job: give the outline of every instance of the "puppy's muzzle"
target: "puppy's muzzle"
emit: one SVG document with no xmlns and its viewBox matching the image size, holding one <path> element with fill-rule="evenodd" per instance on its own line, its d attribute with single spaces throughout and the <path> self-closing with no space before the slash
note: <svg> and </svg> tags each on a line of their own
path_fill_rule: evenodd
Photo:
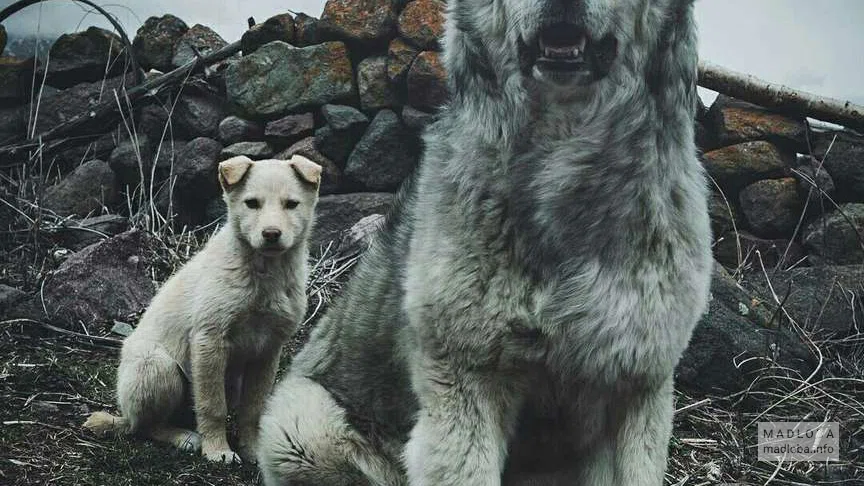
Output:
<svg viewBox="0 0 864 486">
<path fill-rule="evenodd" d="M 269 227 L 262 230 L 262 237 L 265 243 L 269 245 L 273 245 L 278 243 L 283 231 L 277 228 Z"/>
</svg>

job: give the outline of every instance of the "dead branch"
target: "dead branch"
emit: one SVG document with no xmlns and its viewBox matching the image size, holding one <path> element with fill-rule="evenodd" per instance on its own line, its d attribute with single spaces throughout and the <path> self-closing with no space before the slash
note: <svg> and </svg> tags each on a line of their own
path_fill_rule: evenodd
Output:
<svg viewBox="0 0 864 486">
<path fill-rule="evenodd" d="M 859 105 L 792 89 L 786 86 L 770 83 L 754 76 L 741 73 L 707 62 L 699 62 L 699 86 L 767 108 L 783 113 L 795 116 L 805 116 L 824 121 L 835 123 L 857 131 L 864 131 L 864 106 Z"/>
</svg>

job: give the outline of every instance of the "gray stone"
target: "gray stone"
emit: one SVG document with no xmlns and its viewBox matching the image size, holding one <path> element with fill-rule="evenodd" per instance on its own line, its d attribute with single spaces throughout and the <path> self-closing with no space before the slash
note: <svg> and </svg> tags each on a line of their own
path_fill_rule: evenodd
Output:
<svg viewBox="0 0 864 486">
<path fill-rule="evenodd" d="M 397 96 L 389 80 L 387 72 L 387 57 L 368 57 L 359 63 L 357 69 L 357 82 L 361 108 L 366 111 L 371 111 L 393 107 L 398 104 Z"/>
<path fill-rule="evenodd" d="M 281 41 L 293 45 L 295 32 L 294 20 L 290 14 L 285 13 L 270 18 L 261 24 L 257 24 L 248 30 L 242 35 L 241 44 L 243 55 L 249 55 L 263 45 L 273 41 Z"/>
<path fill-rule="evenodd" d="M 132 76 L 118 77 L 92 83 L 81 83 L 61 91 L 48 91 L 43 93 L 40 101 L 38 114 L 35 118 L 36 122 L 35 132 L 39 133 L 51 129 L 80 115 L 87 113 L 101 102 L 114 99 L 112 93 L 116 90 L 122 92 L 125 86 L 130 86 L 134 85 Z"/>
<path fill-rule="evenodd" d="M 24 60 L 7 57 L 0 57 L 0 100 L 6 104 L 16 105 L 23 104 L 30 99 L 28 95 L 32 84 L 33 74 L 33 59 Z"/>
<path fill-rule="evenodd" d="M 109 160 L 109 164 L 116 176 L 119 187 L 129 186 L 135 188 L 141 181 L 142 173 L 147 184 L 151 183 L 151 176 L 154 172 L 153 168 L 154 158 L 156 163 L 154 183 L 162 182 L 169 174 L 172 168 L 187 142 L 167 140 L 158 145 L 153 143 L 144 135 L 139 135 L 135 141 L 129 140 L 119 143 L 111 153 Z"/>
<path fill-rule="evenodd" d="M 267 123 L 265 127 L 264 135 L 267 140 L 275 144 L 279 144 L 283 146 L 296 142 L 313 134 L 314 132 L 314 118 L 312 113 L 306 113 L 295 115 L 289 115 Z"/>
<path fill-rule="evenodd" d="M 436 115 L 416 109 L 410 106 L 405 106 L 402 111 L 402 121 L 409 129 L 420 131 L 430 124 L 436 119 Z"/>
<path fill-rule="evenodd" d="M 353 74 L 345 45 L 339 42 L 331 42 L 303 48 L 296 48 L 280 41 L 274 41 L 260 48 L 227 69 L 225 80 L 228 99 L 252 118 L 262 117 L 270 118 L 298 111 L 303 108 L 352 98 L 354 91 Z"/>
<path fill-rule="evenodd" d="M 369 119 L 360 111 L 350 106 L 334 105 L 324 105 L 321 110 L 322 115 L 327 125 L 317 130 L 315 134 L 315 143 L 318 150 L 338 165 L 344 168 L 348 158 L 355 145 L 359 141 L 369 124 Z"/>
<path fill-rule="evenodd" d="M 436 109 L 446 103 L 449 97 L 446 81 L 446 73 L 439 53 L 431 51 L 424 51 L 419 54 L 412 64 L 407 75 L 408 104 L 415 107 L 422 108 Z"/>
<path fill-rule="evenodd" d="M 395 4 L 390 0 L 327 0 L 321 18 L 321 28 L 325 30 L 327 34 L 341 40 L 358 43 L 368 43 L 391 37 L 396 27 L 396 19 Z"/>
<path fill-rule="evenodd" d="M 319 19 L 310 16 L 304 13 L 297 13 L 294 18 L 294 44 L 298 47 L 305 47 L 319 44 L 325 40 L 333 40 L 328 38 L 321 31 L 321 23 Z"/>
<path fill-rule="evenodd" d="M 793 174 L 799 184 L 799 189 L 802 194 L 812 193 L 817 199 L 824 199 L 825 196 L 833 197 L 836 191 L 836 186 L 833 179 L 822 164 L 812 156 L 800 155 L 797 160 L 798 164 L 796 170 Z"/>
<path fill-rule="evenodd" d="M 76 251 L 97 242 L 114 236 L 128 230 L 130 225 L 129 220 L 125 217 L 114 214 L 106 214 L 104 215 L 90 217 L 79 220 L 71 220 L 66 222 L 62 228 L 58 229 L 58 234 L 65 247 Z"/>
<path fill-rule="evenodd" d="M 793 178 L 762 180 L 748 186 L 741 191 L 739 199 L 742 211 L 751 229 L 756 235 L 767 238 L 780 238 L 790 236 L 802 215 L 803 205 L 798 193 L 797 181 Z"/>
<path fill-rule="evenodd" d="M 223 119 L 218 126 L 218 138 L 223 144 L 228 145 L 244 141 L 258 141 L 263 138 L 264 130 L 261 124 L 232 115 Z"/>
<path fill-rule="evenodd" d="M 219 125 L 225 115 L 223 104 L 217 97 L 184 95 L 178 101 L 175 110 L 174 119 L 177 124 L 189 138 L 204 137 L 216 138 Z"/>
<path fill-rule="evenodd" d="M 316 253 L 331 242 L 338 244 L 343 233 L 348 230 L 364 217 L 374 214 L 387 214 L 393 202 L 393 195 L 388 193 L 352 193 L 345 194 L 322 196 L 316 207 L 316 223 L 310 241 L 310 249 Z"/>
<path fill-rule="evenodd" d="M 406 177 L 415 169 L 419 155 L 419 140 L 415 134 L 402 125 L 397 115 L 390 110 L 382 110 L 373 119 L 362 138 L 357 144 L 349 157 L 344 174 L 367 190 L 376 191 L 395 191 Z"/>
<path fill-rule="evenodd" d="M 175 52 L 175 46 L 189 29 L 188 25 L 182 20 L 169 14 L 158 17 L 149 17 L 138 30 L 133 43 L 133 47 L 136 59 L 144 70 L 155 69 L 164 72 L 172 70 L 172 62 Z"/>
<path fill-rule="evenodd" d="M 90 27 L 86 31 L 77 33 L 61 35 L 51 47 L 47 71 L 47 83 L 55 88 L 64 89 L 83 82 L 94 82 L 122 74 L 126 67 L 125 48 L 119 36 L 109 31 L 96 27 Z M 106 74 L 106 67 L 110 68 Z"/>
<path fill-rule="evenodd" d="M 444 22 L 446 3 L 440 0 L 413 0 L 401 11 L 398 22 L 398 30 L 400 35 L 421 49 L 433 50 L 439 48 L 439 40 L 442 36 L 444 31 Z"/>
<path fill-rule="evenodd" d="M 704 165 L 709 173 L 722 187 L 736 189 L 761 179 L 782 177 L 785 171 L 792 167 L 796 161 L 794 152 L 787 151 L 769 142 L 761 141 L 743 143 L 722 148 L 704 154 Z"/>
<path fill-rule="evenodd" d="M 225 160 L 229 158 L 242 155 L 254 160 L 270 159 L 275 153 L 273 148 L 268 142 L 239 142 L 223 148 L 220 154 L 220 160 Z"/>
<path fill-rule="evenodd" d="M 24 292 L 18 289 L 0 283 L 0 318 L 3 318 L 7 317 L 7 311 L 13 308 L 17 304 L 26 299 L 28 295 Z"/>
<path fill-rule="evenodd" d="M 24 137 L 26 134 L 26 126 L 24 116 L 24 111 L 18 107 L 0 108 L 0 146 L 5 141 Z"/>
<path fill-rule="evenodd" d="M 814 134 L 814 154 L 831 176 L 836 186 L 836 192 L 835 199 L 839 202 L 864 202 L 864 138 L 847 132 L 827 132 Z"/>
<path fill-rule="evenodd" d="M 421 50 L 410 45 L 400 38 L 392 40 L 388 48 L 387 61 L 387 72 L 388 78 L 392 84 L 396 85 L 404 81 L 411 65 Z"/>
<path fill-rule="evenodd" d="M 717 143 L 721 146 L 727 146 L 749 141 L 765 140 L 770 141 L 784 148 L 802 153 L 807 151 L 806 134 L 806 128 L 803 119 L 794 119 L 770 111 L 761 107 L 720 94 L 711 107 L 707 116 L 718 137 Z"/>
<path fill-rule="evenodd" d="M 864 204 L 858 203 L 841 204 L 839 208 L 808 225 L 804 232 L 803 239 L 804 246 L 811 252 L 814 263 L 827 263 L 840 265 L 851 264 L 856 264 L 864 262 L 864 216 Z"/>
<path fill-rule="evenodd" d="M 178 138 L 182 132 L 179 127 L 173 123 L 169 124 L 171 106 L 163 106 L 158 103 L 152 103 L 144 106 L 139 113 L 136 128 L 138 133 L 146 135 L 149 140 L 157 141 L 163 138 L 163 136 L 167 139 Z"/>
<path fill-rule="evenodd" d="M 274 157 L 275 159 L 284 160 L 290 159 L 293 155 L 297 154 L 301 155 L 322 166 L 322 174 L 321 183 L 319 189 L 319 194 L 323 195 L 330 194 L 337 192 L 340 187 L 341 177 L 341 169 L 332 161 L 315 148 L 315 137 L 308 137 L 297 142 Z"/>
<path fill-rule="evenodd" d="M 172 58 L 172 64 L 175 68 L 183 66 L 196 58 L 195 48 L 203 55 L 221 48 L 227 45 L 227 42 L 213 30 L 205 26 L 199 24 L 195 24 L 182 35 L 175 45 L 174 54 Z M 211 68 L 215 69 L 216 65 Z"/>
<path fill-rule="evenodd" d="M 135 328 L 130 324 L 125 322 L 115 320 L 111 330 L 112 333 L 125 337 L 131 335 Z"/>
<path fill-rule="evenodd" d="M 92 160 L 81 165 L 55 185 L 46 189 L 42 203 L 43 207 L 62 216 L 75 215 L 83 217 L 99 212 L 105 206 L 112 205 L 116 199 L 115 176 L 110 167 L 106 162 L 99 160 Z"/>
<path fill-rule="evenodd" d="M 45 307 L 51 320 L 66 328 L 79 329 L 82 321 L 86 326 L 96 322 L 111 322 L 116 319 L 125 320 L 145 309 L 154 295 L 154 286 L 150 276 L 145 237 L 141 231 L 133 230 L 87 247 L 68 258 L 44 283 Z"/>
</svg>

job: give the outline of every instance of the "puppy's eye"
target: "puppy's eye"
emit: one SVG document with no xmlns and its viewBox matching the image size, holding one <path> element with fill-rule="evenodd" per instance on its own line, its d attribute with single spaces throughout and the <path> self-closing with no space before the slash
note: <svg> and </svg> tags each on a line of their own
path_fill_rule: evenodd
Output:
<svg viewBox="0 0 864 486">
<path fill-rule="evenodd" d="M 287 209 L 294 209 L 299 205 L 299 201 L 292 200 L 289 200 L 285 201 L 284 206 Z"/>
<path fill-rule="evenodd" d="M 257 199 L 251 198 L 253 199 L 248 199 L 244 201 L 245 205 L 249 208 L 252 209 L 256 209 L 260 208 L 260 201 Z"/>
</svg>

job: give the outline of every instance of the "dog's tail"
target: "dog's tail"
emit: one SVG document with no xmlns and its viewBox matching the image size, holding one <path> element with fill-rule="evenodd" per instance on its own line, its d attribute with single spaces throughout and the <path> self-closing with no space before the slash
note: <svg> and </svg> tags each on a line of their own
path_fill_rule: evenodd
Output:
<svg viewBox="0 0 864 486">
<path fill-rule="evenodd" d="M 91 414 L 82 426 L 101 438 L 112 435 L 128 435 L 132 431 L 128 420 L 124 417 L 118 417 L 104 411 L 98 411 Z"/>
</svg>

